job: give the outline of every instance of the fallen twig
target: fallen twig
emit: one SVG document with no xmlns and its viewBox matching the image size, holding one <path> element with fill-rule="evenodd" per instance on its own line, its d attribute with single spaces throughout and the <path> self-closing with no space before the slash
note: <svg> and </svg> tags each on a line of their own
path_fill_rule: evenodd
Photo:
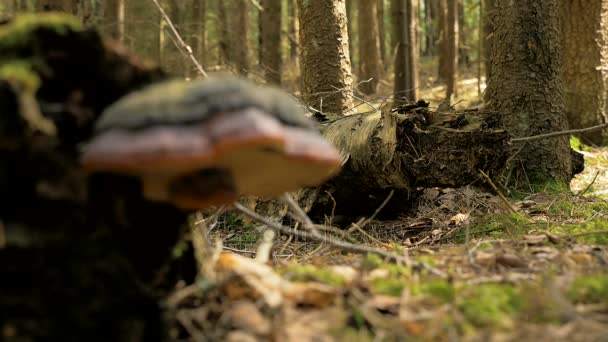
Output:
<svg viewBox="0 0 608 342">
<path fill-rule="evenodd" d="M 245 215 L 259 222 L 264 224 L 271 229 L 281 233 L 294 236 L 305 239 L 309 239 L 323 242 L 345 251 L 360 254 L 373 254 L 414 267 L 424 269 L 437 276 L 445 279 L 448 276 L 443 272 L 425 263 L 408 259 L 403 256 L 392 253 L 382 250 L 365 246 L 352 244 L 332 238 L 312 233 L 313 232 L 297 231 L 273 222 L 245 207 L 236 201 L 233 206 Z"/>
<path fill-rule="evenodd" d="M 511 139 L 511 142 L 526 142 L 545 139 L 547 138 L 551 138 L 569 135 L 574 134 L 579 134 L 592 132 L 600 130 L 607 129 L 608 127 L 608 123 L 598 125 L 586 128 L 555 132 L 526 137 L 516 138 Z"/>
</svg>

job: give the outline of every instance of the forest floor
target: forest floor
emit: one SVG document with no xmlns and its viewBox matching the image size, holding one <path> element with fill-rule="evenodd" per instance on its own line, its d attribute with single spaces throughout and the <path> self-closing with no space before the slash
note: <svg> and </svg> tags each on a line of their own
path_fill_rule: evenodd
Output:
<svg viewBox="0 0 608 342">
<path fill-rule="evenodd" d="M 278 238 L 271 245 L 273 253 L 269 263 L 261 263 L 252 259 L 259 253 L 261 234 L 254 224 L 234 214 L 225 214 L 210 236 L 221 239 L 225 253 L 207 264 L 207 277 L 195 284 L 178 288 L 167 300 L 175 311 L 175 334 L 185 333 L 196 340 L 258 341 L 394 341 L 402 339 L 444 341 L 468 340 L 473 341 L 608 341 L 608 148 L 590 148 L 572 138 L 572 146 L 585 154 L 585 170 L 571 182 L 571 191 L 549 187 L 536 192 L 512 194 L 505 203 L 496 195 L 470 187 L 455 189 L 427 189 L 417 204 L 417 215 L 387 222 L 372 221 L 343 238 L 349 241 L 399 253 L 414 262 L 392 263 L 373 255 L 364 256 L 346 253 L 321 243 Z M 462 81 L 460 91 L 463 107 L 477 104 L 477 82 Z M 441 101 L 441 88 L 427 87 L 420 96 L 435 103 Z"/>
</svg>

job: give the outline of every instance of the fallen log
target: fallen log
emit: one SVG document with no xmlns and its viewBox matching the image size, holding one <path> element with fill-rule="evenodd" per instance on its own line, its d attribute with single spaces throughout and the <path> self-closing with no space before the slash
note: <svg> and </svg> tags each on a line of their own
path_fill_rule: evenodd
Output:
<svg viewBox="0 0 608 342">
<path fill-rule="evenodd" d="M 500 114 L 479 110 L 449 111 L 432 111 L 424 101 L 420 101 L 415 105 L 402 106 L 392 111 L 386 106 L 378 112 L 346 116 L 323 124 L 322 132 L 324 136 L 342 150 L 343 170 L 321 188 L 300 193 L 298 199 L 310 207 L 312 216 L 327 215 L 332 212 L 337 215 L 355 216 L 371 214 L 384 200 L 392 189 L 395 195 L 382 212 L 385 217 L 394 217 L 407 211 L 416 198 L 419 189 L 433 187 L 459 187 L 475 183 L 482 185 L 479 174 L 480 170 L 494 176 L 501 174 L 511 153 L 510 134 L 500 126 Z"/>
</svg>

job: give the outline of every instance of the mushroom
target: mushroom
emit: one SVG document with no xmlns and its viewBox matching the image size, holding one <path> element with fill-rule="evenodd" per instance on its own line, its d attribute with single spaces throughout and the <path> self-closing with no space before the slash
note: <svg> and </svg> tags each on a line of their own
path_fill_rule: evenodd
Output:
<svg viewBox="0 0 608 342">
<path fill-rule="evenodd" d="M 340 170 L 341 160 L 339 151 L 323 138 L 312 120 L 308 118 L 296 101 L 276 88 L 257 86 L 242 79 L 193 80 L 192 81 L 170 80 L 151 85 L 127 95 L 106 109 L 96 124 L 93 137 L 84 148 L 81 158 L 82 166 L 90 172 L 109 172 L 134 175 L 141 179 L 145 198 L 153 200 L 170 202 L 179 207 L 191 209 L 232 202 L 241 194 L 247 194 L 268 197 L 305 187 L 318 185 Z"/>
</svg>

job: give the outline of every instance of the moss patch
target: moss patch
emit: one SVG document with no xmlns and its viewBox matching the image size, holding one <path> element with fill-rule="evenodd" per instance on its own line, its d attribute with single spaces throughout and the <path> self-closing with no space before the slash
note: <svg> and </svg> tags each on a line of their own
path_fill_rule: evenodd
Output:
<svg viewBox="0 0 608 342">
<path fill-rule="evenodd" d="M 525 301 L 517 289 L 510 285 L 488 284 L 484 284 L 478 286 L 466 288 L 459 296 L 459 301 L 458 306 L 468 321 L 476 326 L 491 326 L 496 327 L 509 326 L 514 315 L 523 309 Z"/>
<path fill-rule="evenodd" d="M 601 303 L 608 304 L 608 274 L 600 274 L 600 275 L 580 277 L 575 280 L 568 291 L 568 296 L 573 302 L 580 303 Z"/>
<path fill-rule="evenodd" d="M 292 264 L 281 272 L 285 278 L 292 281 L 301 282 L 315 281 L 334 286 L 344 286 L 346 282 L 343 277 L 330 270 L 313 266 L 313 265 Z"/>
<path fill-rule="evenodd" d="M 0 66 L 0 79 L 15 80 L 19 82 L 23 87 L 24 85 L 26 91 L 33 94 L 37 91 L 40 86 L 41 81 L 38 75 L 31 69 L 31 64 L 20 60 L 15 60 L 8 62 L 2 63 Z"/>
<path fill-rule="evenodd" d="M 0 59 L 7 56 L 1 55 L 8 51 L 27 47 L 31 42 L 32 34 L 35 30 L 43 28 L 47 30 L 51 30 L 61 35 L 65 34 L 70 31 L 78 31 L 82 30 L 82 26 L 80 22 L 76 17 L 62 13 L 48 12 L 43 13 L 23 13 L 17 16 L 8 24 L 0 25 L 0 52 L 1 50 Z"/>
</svg>

